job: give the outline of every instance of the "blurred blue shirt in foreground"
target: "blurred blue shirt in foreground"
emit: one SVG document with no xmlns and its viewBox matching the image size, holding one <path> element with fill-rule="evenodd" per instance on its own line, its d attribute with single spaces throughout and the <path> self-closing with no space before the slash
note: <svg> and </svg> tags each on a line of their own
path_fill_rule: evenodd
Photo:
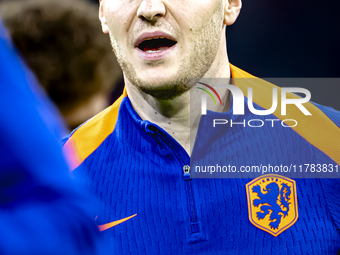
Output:
<svg viewBox="0 0 340 255">
<path fill-rule="evenodd" d="M 59 114 L 54 107 L 36 85 L 36 80 L 20 60 L 7 37 L 6 32 L 0 23 L 0 254 L 61 254 L 65 255 L 74 254 L 100 254 L 104 251 L 98 242 L 98 229 L 94 221 L 94 216 L 87 211 L 88 206 L 84 198 L 77 190 L 69 176 L 69 172 L 57 141 L 64 134 L 63 127 L 58 118 Z"/>
</svg>

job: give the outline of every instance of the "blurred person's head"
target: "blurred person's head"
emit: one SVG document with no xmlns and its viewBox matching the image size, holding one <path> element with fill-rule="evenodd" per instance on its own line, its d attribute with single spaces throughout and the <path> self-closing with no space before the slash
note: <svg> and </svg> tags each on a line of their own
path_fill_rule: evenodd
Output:
<svg viewBox="0 0 340 255">
<path fill-rule="evenodd" d="M 14 43 L 30 67 L 36 75 L 40 83 L 58 106 L 68 125 L 73 128 L 108 106 L 109 102 L 109 95 L 121 78 L 121 71 L 111 47 L 109 37 L 101 33 L 101 26 L 98 20 L 98 10 L 96 5 L 86 1 L 74 0 L 18 0 L 14 1 L 0 1 L 0 14 L 12 37 Z"/>
</svg>

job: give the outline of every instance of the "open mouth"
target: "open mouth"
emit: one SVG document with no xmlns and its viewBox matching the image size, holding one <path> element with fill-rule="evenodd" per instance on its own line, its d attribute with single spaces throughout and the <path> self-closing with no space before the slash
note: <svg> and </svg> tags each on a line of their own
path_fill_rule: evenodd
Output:
<svg viewBox="0 0 340 255">
<path fill-rule="evenodd" d="M 156 38 L 147 38 L 140 42 L 137 46 L 139 49 L 147 53 L 154 53 L 164 51 L 172 47 L 177 44 L 177 42 L 173 40 L 163 37 L 158 37 Z"/>
</svg>

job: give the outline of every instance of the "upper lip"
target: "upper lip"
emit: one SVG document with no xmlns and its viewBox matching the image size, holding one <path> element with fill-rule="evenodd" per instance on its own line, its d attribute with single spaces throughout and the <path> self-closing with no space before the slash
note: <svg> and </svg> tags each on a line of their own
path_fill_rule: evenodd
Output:
<svg viewBox="0 0 340 255">
<path fill-rule="evenodd" d="M 160 31 L 154 31 L 156 32 L 144 33 L 137 38 L 135 42 L 135 47 L 138 47 L 139 44 L 146 40 L 152 39 L 163 38 L 164 38 L 177 42 L 177 40 L 170 35 L 164 32 Z"/>
</svg>

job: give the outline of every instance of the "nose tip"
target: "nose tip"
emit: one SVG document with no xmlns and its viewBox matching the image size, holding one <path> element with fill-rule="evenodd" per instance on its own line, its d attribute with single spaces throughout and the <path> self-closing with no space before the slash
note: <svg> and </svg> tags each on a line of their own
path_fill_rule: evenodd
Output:
<svg viewBox="0 0 340 255">
<path fill-rule="evenodd" d="M 149 21 L 156 21 L 158 18 L 163 17 L 164 17 L 166 13 L 166 9 L 164 4 L 159 0 L 144 0 L 139 7 L 137 13 L 138 18 Z"/>
</svg>

